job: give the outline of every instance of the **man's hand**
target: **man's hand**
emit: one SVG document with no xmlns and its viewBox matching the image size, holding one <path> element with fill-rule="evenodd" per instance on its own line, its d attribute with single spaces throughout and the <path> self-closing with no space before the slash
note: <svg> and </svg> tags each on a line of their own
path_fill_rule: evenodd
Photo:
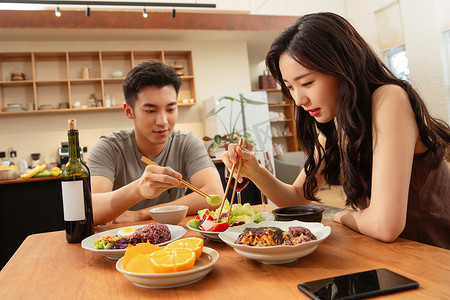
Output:
<svg viewBox="0 0 450 300">
<path fill-rule="evenodd" d="M 144 171 L 142 175 L 138 181 L 138 189 L 142 199 L 151 199 L 155 198 L 165 191 L 171 188 L 179 188 L 184 186 L 179 179 L 183 176 L 169 167 L 164 167 L 152 165 L 148 165 Z"/>
</svg>

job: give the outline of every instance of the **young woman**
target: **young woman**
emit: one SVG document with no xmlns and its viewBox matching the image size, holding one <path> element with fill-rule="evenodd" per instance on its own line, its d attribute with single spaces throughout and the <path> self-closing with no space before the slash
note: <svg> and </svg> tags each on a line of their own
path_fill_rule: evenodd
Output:
<svg viewBox="0 0 450 300">
<path fill-rule="evenodd" d="M 335 214 L 334 221 L 339 222 L 361 233 L 385 242 L 391 242 L 401 237 L 450 249 L 450 171 L 443 154 L 450 144 L 450 128 L 445 122 L 432 118 L 426 108 L 423 101 L 410 84 L 397 78 L 387 68 L 353 27 L 344 18 L 332 13 L 319 13 L 302 16 L 273 42 L 265 62 L 271 73 L 281 86 L 283 94 L 295 102 L 297 129 L 300 145 L 308 156 L 303 169 L 292 185 L 284 184 L 258 164 L 252 153 L 231 145 L 221 158 L 229 169 L 238 157 L 242 158 L 241 176 L 250 178 L 270 200 L 279 206 L 306 204 L 311 200 L 318 200 L 315 195 L 324 183 L 342 184 L 347 198 L 346 204 L 350 209 Z"/>
</svg>

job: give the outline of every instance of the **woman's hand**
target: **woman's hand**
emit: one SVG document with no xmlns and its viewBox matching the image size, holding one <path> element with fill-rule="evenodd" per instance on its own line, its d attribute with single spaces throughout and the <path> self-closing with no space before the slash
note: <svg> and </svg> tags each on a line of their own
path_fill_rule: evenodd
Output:
<svg viewBox="0 0 450 300">
<path fill-rule="evenodd" d="M 238 158 L 242 159 L 241 160 L 241 166 L 238 181 L 241 182 L 243 177 L 249 178 L 251 180 L 254 175 L 257 171 L 260 166 L 256 158 L 252 152 L 241 148 L 241 147 L 236 144 L 229 144 L 228 151 L 221 154 L 221 158 L 227 168 L 231 170 L 233 164 L 238 162 Z M 237 164 L 234 171 L 237 172 Z"/>
<path fill-rule="evenodd" d="M 142 175 L 138 180 L 138 189 L 143 199 L 152 199 L 158 196 L 163 192 L 171 188 L 178 188 L 183 187 L 182 182 L 178 179 L 182 179 L 182 175 L 169 167 L 164 167 L 152 165 L 148 165 L 144 171 Z"/>
<path fill-rule="evenodd" d="M 349 213 L 349 211 L 345 209 L 343 210 L 342 210 L 338 212 L 334 215 L 333 221 L 338 223 L 342 223 L 341 218 L 343 216 Z"/>
</svg>

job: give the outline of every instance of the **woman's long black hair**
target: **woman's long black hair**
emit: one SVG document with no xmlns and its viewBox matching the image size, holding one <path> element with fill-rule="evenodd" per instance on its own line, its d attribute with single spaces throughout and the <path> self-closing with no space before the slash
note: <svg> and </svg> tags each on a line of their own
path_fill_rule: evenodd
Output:
<svg viewBox="0 0 450 300">
<path fill-rule="evenodd" d="M 353 208 L 363 209 L 370 205 L 373 151 L 372 134 L 372 111 L 371 98 L 374 91 L 382 85 L 393 84 L 400 86 L 407 92 L 418 125 L 420 138 L 431 153 L 435 166 L 439 164 L 443 158 L 445 150 L 450 145 L 450 128 L 445 122 L 432 118 L 428 112 L 423 101 L 408 82 L 398 79 L 383 63 L 348 21 L 333 13 L 316 13 L 303 16 L 281 34 L 272 44 L 266 58 L 266 64 L 270 72 L 281 86 L 284 96 L 292 100 L 289 90 L 285 86 L 279 66 L 279 59 L 282 54 L 286 53 L 307 69 L 336 76 L 340 82 L 336 115 L 337 129 L 334 120 L 327 123 L 319 123 L 300 107 L 296 107 L 297 132 L 300 145 L 309 157 L 305 163 L 306 181 L 303 188 L 306 199 L 318 200 L 314 195 L 317 188 L 317 181 L 315 177 L 319 169 L 320 163 L 325 159 L 324 176 L 329 184 L 342 184 L 347 197 L 347 205 Z M 321 146 L 318 139 L 319 131 L 326 136 L 325 150 Z M 343 178 L 340 177 L 342 167 Z M 318 156 L 318 162 L 313 158 Z"/>
</svg>

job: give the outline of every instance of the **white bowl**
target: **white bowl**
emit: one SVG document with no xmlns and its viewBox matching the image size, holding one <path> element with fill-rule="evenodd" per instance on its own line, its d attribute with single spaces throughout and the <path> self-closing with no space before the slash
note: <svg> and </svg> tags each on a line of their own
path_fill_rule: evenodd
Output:
<svg viewBox="0 0 450 300">
<path fill-rule="evenodd" d="M 114 78 L 119 78 L 123 77 L 123 72 L 119 70 L 116 70 L 112 72 L 111 76 Z"/>
<path fill-rule="evenodd" d="M 176 225 L 180 223 L 186 216 L 188 210 L 188 206 L 180 205 L 174 205 L 170 206 L 164 206 L 152 208 L 149 211 L 153 219 L 157 222 L 164 224 L 171 224 Z"/>
<path fill-rule="evenodd" d="M 148 288 L 171 288 L 188 285 L 197 282 L 206 276 L 212 269 L 219 258 L 219 253 L 212 248 L 204 247 L 202 254 L 196 262 L 194 266 L 191 270 L 171 273 L 138 273 L 126 271 L 123 267 L 123 258 L 119 259 L 116 264 L 116 269 L 124 275 L 130 281 L 137 286 Z"/>
<path fill-rule="evenodd" d="M 245 257 L 256 260 L 263 263 L 272 264 L 279 264 L 288 263 L 294 261 L 298 258 L 305 256 L 311 253 L 317 248 L 319 244 L 329 236 L 331 232 L 331 228 L 320 223 L 306 222 L 296 221 L 264 221 L 260 223 L 250 223 L 235 227 L 231 227 L 226 231 L 219 234 L 219 237 L 239 254 Z M 245 228 L 272 227 L 278 227 L 286 232 L 292 226 L 302 226 L 308 228 L 318 239 L 295 245 L 284 245 L 261 247 L 257 247 L 240 244 L 236 244 L 235 242 L 239 235 L 243 232 Z"/>
</svg>

